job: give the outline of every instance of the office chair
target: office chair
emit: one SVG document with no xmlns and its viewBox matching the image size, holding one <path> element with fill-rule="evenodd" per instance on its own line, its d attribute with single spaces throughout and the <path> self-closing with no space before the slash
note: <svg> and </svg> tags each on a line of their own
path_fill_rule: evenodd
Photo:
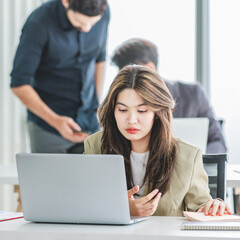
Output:
<svg viewBox="0 0 240 240">
<path fill-rule="evenodd" d="M 220 123 L 219 124 L 222 131 L 223 130 L 225 122 L 226 121 L 222 118 L 220 118 L 216 120 Z"/>
<path fill-rule="evenodd" d="M 204 168 L 208 176 L 209 182 L 210 193 L 213 199 L 214 198 L 220 198 L 224 200 L 225 200 L 226 184 L 225 170 L 225 166 L 227 161 L 227 154 L 203 154 L 203 162 Z"/>
</svg>

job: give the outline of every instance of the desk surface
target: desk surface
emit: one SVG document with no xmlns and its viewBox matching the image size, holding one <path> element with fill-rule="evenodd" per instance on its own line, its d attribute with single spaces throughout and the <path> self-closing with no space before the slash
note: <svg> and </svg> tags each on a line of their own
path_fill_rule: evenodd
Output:
<svg viewBox="0 0 240 240">
<path fill-rule="evenodd" d="M 0 165 L 0 184 L 18 184 L 18 178 L 17 174 L 16 165 Z M 227 187 L 240 187 L 240 173 L 234 172 L 234 170 L 236 170 L 240 171 L 240 164 L 236 165 L 237 164 L 228 164 L 227 167 L 227 182 L 226 180 Z"/>
<path fill-rule="evenodd" d="M 239 188 L 240 186 L 240 164 L 228 164 L 227 167 L 227 179 L 226 183 L 227 187 Z M 237 172 L 233 171 L 235 170 L 239 171 Z"/>
<path fill-rule="evenodd" d="M 0 184 L 18 184 L 18 178 L 16 166 L 15 164 L 10 164 L 12 165 L 0 165 Z"/>
<path fill-rule="evenodd" d="M 55 239 L 62 240 L 79 240 L 83 239 L 88 240 L 96 240 L 94 239 L 103 240 L 141 240 L 145 239 L 149 240 L 153 239 L 170 240 L 200 239 L 209 240 L 219 240 L 240 239 L 240 231 L 196 231 L 180 230 L 180 225 L 184 218 L 170 217 L 153 217 L 143 222 L 137 223 L 132 225 L 124 226 L 96 225 L 66 224 L 48 224 L 27 222 L 23 219 L 13 220 L 4 222 L 0 222 L 0 233 L 1 239 L 8 240 L 16 239 L 21 240 L 43 240 L 51 240 Z"/>
</svg>

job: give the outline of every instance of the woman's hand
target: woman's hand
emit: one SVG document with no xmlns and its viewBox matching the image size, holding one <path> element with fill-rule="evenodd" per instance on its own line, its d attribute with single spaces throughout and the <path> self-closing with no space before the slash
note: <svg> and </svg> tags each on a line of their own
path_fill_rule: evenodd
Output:
<svg viewBox="0 0 240 240">
<path fill-rule="evenodd" d="M 204 212 L 205 215 L 212 215 L 210 216 L 221 215 L 227 214 L 231 215 L 232 213 L 230 209 L 227 204 L 223 201 L 218 199 L 210 199 L 205 205 L 198 210 L 198 212 Z"/>
<path fill-rule="evenodd" d="M 133 195 L 139 191 L 139 186 L 137 185 L 132 188 L 133 189 L 128 190 L 128 198 L 129 202 L 130 214 L 132 216 L 151 216 L 155 212 L 158 205 L 159 200 L 161 196 L 161 194 L 158 189 L 153 190 L 152 192 L 145 196 L 139 199 L 135 199 Z"/>
</svg>

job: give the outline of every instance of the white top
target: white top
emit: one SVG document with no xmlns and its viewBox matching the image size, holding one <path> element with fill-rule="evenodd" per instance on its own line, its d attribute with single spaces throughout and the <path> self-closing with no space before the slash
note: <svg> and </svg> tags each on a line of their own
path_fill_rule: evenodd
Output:
<svg viewBox="0 0 240 240">
<path fill-rule="evenodd" d="M 140 189 L 138 193 L 140 198 L 141 196 L 142 198 L 144 191 L 145 184 L 143 187 L 142 185 L 143 179 L 145 175 L 146 169 L 147 164 L 149 156 L 149 151 L 144 153 L 137 153 L 133 151 L 131 151 L 130 158 L 132 170 L 133 178 L 134 185 L 139 185 Z"/>
</svg>

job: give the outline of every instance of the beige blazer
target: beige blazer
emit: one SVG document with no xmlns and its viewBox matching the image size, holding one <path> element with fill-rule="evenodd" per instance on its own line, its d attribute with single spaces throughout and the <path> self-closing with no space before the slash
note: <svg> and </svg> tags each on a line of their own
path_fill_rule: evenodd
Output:
<svg viewBox="0 0 240 240">
<path fill-rule="evenodd" d="M 170 181 L 170 185 L 168 191 L 160 198 L 158 206 L 156 211 L 153 215 L 160 216 L 182 216 L 184 210 L 192 211 L 196 211 L 210 199 L 212 198 L 209 193 L 208 182 L 208 178 L 206 173 L 203 167 L 202 154 L 201 150 L 196 147 L 189 144 L 177 138 L 176 144 L 177 148 L 177 158 L 175 167 Z M 101 142 L 102 132 L 97 132 L 86 139 L 84 143 L 85 150 L 85 154 L 101 154 Z M 148 192 L 146 188 L 144 192 Z"/>
</svg>

